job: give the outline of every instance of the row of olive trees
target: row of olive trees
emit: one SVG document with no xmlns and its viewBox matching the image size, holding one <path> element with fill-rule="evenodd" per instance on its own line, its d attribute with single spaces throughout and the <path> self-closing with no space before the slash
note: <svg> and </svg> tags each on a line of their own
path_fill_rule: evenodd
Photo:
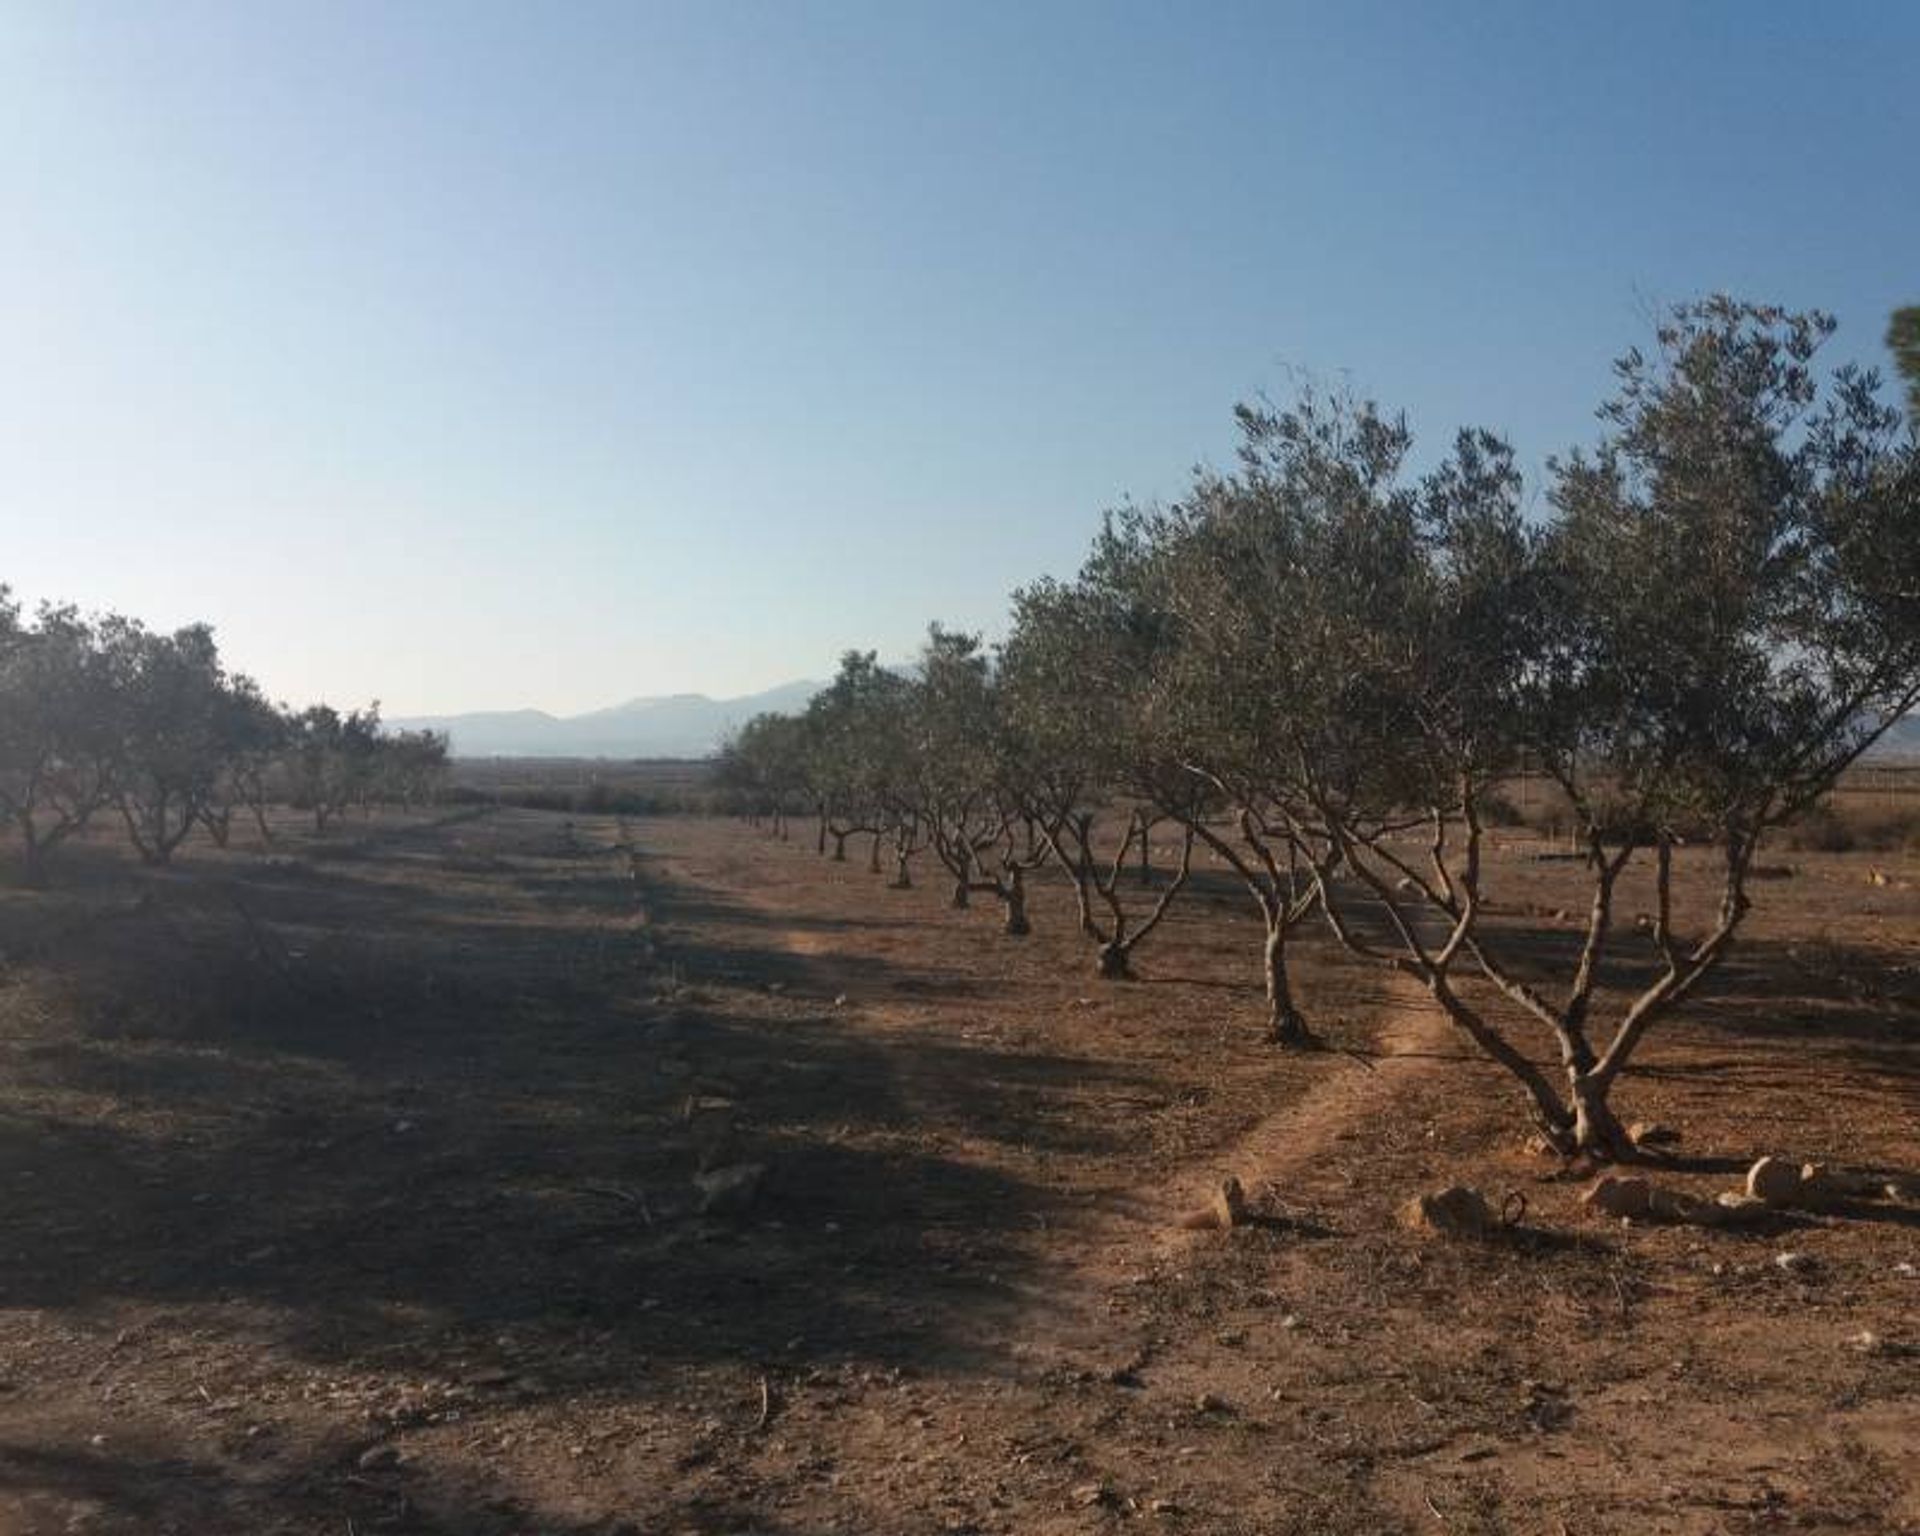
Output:
<svg viewBox="0 0 1920 1536">
<path fill-rule="evenodd" d="M 39 884 L 51 851 L 102 815 L 118 814 L 142 861 L 163 866 L 197 826 L 225 847 L 236 811 L 250 810 L 267 838 L 266 807 L 276 800 L 311 810 L 319 829 L 348 805 L 429 799 L 447 771 L 447 742 L 432 733 L 386 732 L 374 707 L 344 715 L 322 704 L 296 713 L 266 701 L 252 680 L 225 669 L 210 629 L 197 625 L 164 635 L 120 615 L 88 617 L 69 607 L 48 605 L 28 617 L 0 587 L 0 814 L 18 839 L 26 880 Z"/>
<path fill-rule="evenodd" d="M 1597 444 L 1550 463 L 1544 503 L 1529 516 L 1512 450 L 1491 432 L 1466 430 L 1420 475 L 1406 423 L 1367 401 L 1309 392 L 1289 408 L 1242 407 L 1240 462 L 1228 473 L 1200 472 L 1179 503 L 1110 516 L 1077 580 L 1039 582 L 1016 594 L 1009 636 L 991 660 L 974 638 L 935 628 L 914 672 L 899 676 L 856 652 L 804 715 L 752 721 L 722 754 L 722 777 L 760 814 L 815 813 L 822 852 L 861 832 L 892 852 L 897 884 L 928 848 L 953 879 L 956 905 L 983 891 L 1002 901 L 1009 933 L 1026 932 L 1025 876 L 1048 859 L 1067 873 L 1102 975 L 1119 977 L 1185 882 L 1196 843 L 1239 878 L 1260 915 L 1272 1039 L 1304 1045 L 1314 1038 L 1288 974 L 1287 943 L 1303 922 L 1321 921 L 1351 954 L 1411 978 L 1521 1087 L 1535 1123 L 1556 1146 L 1609 1158 L 1631 1154 L 1611 1092 L 1650 1030 L 1701 989 L 1725 959 L 1747 914 L 1754 857 L 1766 832 L 1805 811 L 1886 728 L 1920 703 L 1920 448 L 1867 371 L 1816 366 L 1832 320 L 1716 298 L 1674 310 L 1651 351 L 1622 357 Z M 1501 783 L 1524 764 L 1548 774 L 1567 799 L 1583 855 L 1588 902 L 1566 954 L 1490 919 L 1485 832 Z M 1156 890 L 1122 879 L 1158 824 L 1178 828 L 1180 868 Z M 1622 923 L 1615 896 L 1635 869 L 1650 893 L 1643 921 Z M 1674 872 L 1686 847 L 1712 863 L 1707 896 Z"/>
</svg>

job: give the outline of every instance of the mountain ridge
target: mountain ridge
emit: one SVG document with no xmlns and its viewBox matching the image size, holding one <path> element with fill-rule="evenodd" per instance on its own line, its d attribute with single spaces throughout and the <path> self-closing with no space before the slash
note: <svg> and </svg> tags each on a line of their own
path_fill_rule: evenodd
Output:
<svg viewBox="0 0 1920 1536">
<path fill-rule="evenodd" d="M 798 679 L 757 693 L 725 698 L 692 693 L 639 696 L 595 710 L 562 716 L 531 708 L 395 717 L 386 722 L 396 729 L 445 731 L 454 757 L 586 757 L 619 758 L 704 757 L 716 750 L 729 732 L 763 711 L 792 711 L 802 708 L 822 684 Z"/>
</svg>

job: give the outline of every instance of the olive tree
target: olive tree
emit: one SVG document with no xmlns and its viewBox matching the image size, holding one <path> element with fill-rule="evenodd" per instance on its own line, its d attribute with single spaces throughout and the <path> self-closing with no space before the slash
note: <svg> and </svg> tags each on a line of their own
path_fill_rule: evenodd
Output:
<svg viewBox="0 0 1920 1536">
<path fill-rule="evenodd" d="M 1047 833 L 1059 864 L 1073 885 L 1080 931 L 1095 945 L 1095 972 L 1105 980 L 1129 978 L 1134 952 L 1154 933 L 1187 883 L 1202 794 L 1193 778 L 1175 763 L 1153 730 L 1146 695 L 1166 630 L 1145 592 L 1129 547 L 1110 520 L 1079 578 L 1070 584 L 1044 579 L 1015 593 L 1012 626 L 999 658 L 1006 714 L 1022 745 L 1023 769 L 1014 781 L 1028 813 Z M 1155 892 L 1138 895 L 1122 880 L 1136 854 L 1145 867 L 1152 830 L 1170 813 L 1182 823 L 1181 853 L 1172 877 Z"/>
<path fill-rule="evenodd" d="M 211 630 L 199 624 L 168 635 L 152 632 L 133 620 L 113 619 L 106 623 L 105 644 L 117 696 L 115 713 L 120 736 L 114 798 L 141 861 L 164 866 L 213 801 L 227 745 L 223 737 L 229 686 Z"/>
<path fill-rule="evenodd" d="M 1004 932 L 1017 937 L 1029 933 L 1025 877 L 1051 854 L 1044 827 L 1025 812 L 1008 782 L 1026 767 L 1007 723 L 997 679 L 978 635 L 949 630 L 936 623 L 923 646 L 909 699 L 911 739 L 910 800 L 936 856 L 952 879 L 952 905 L 965 909 L 972 893 L 990 894 L 1002 904 Z"/>
<path fill-rule="evenodd" d="M 847 651 L 832 683 L 815 695 L 807 707 L 809 771 L 818 796 L 823 836 L 832 839 L 834 861 L 844 862 L 846 839 L 858 833 L 870 837 L 870 869 L 879 872 L 882 841 L 894 830 L 890 779 L 897 773 L 899 753 L 893 737 L 908 690 L 906 680 L 879 664 L 876 652 Z"/>
<path fill-rule="evenodd" d="M 371 789 L 376 770 L 380 729 L 378 705 L 343 714 L 327 704 L 318 704 L 292 718 L 284 760 L 295 803 L 311 811 L 316 831 L 324 832 L 330 820 L 351 805 L 361 802 Z"/>
<path fill-rule="evenodd" d="M 1916 426 L 1920 428 L 1920 304 L 1895 311 L 1889 323 L 1886 341 L 1894 355 L 1896 367 L 1906 384 L 1909 415 Z"/>
<path fill-rule="evenodd" d="M 1292 986 L 1288 946 L 1321 901 L 1338 850 L 1308 815 L 1311 777 L 1367 767 L 1373 756 L 1348 742 L 1354 728 L 1374 722 L 1380 704 L 1351 658 L 1329 654 L 1329 629 L 1363 638 L 1391 621 L 1399 606 L 1410 500 L 1398 483 L 1412 439 L 1404 423 L 1365 403 L 1307 393 L 1291 411 L 1241 406 L 1239 465 L 1230 473 L 1200 472 L 1182 503 L 1142 521 L 1139 537 L 1157 549 L 1157 578 L 1174 636 L 1157 670 L 1156 711 L 1182 767 L 1211 793 L 1216 814 L 1195 817 L 1194 834 L 1239 879 L 1260 915 L 1270 1041 L 1295 1047 L 1317 1043 Z"/>
<path fill-rule="evenodd" d="M 1748 911 L 1752 860 L 1766 832 L 1802 812 L 1920 696 L 1920 482 L 1913 444 L 1867 374 L 1845 366 L 1824 378 L 1814 364 L 1831 320 L 1716 298 L 1674 310 L 1650 354 L 1626 354 L 1598 444 L 1553 465 L 1546 526 L 1522 527 L 1515 476 L 1492 455 L 1460 455 L 1415 497 L 1415 550 L 1394 624 L 1339 635 L 1386 705 L 1369 745 L 1394 770 L 1356 796 L 1316 782 L 1312 801 L 1328 840 L 1385 921 L 1384 939 L 1361 935 L 1328 859 L 1319 865 L 1328 913 L 1349 943 L 1422 979 L 1462 1029 L 1524 1084 L 1536 1123 L 1557 1148 L 1608 1159 L 1633 1155 L 1611 1095 L 1648 1033 L 1706 985 L 1729 953 Z M 1512 930 L 1487 923 L 1480 809 L 1490 783 L 1524 749 L 1566 794 L 1584 853 L 1589 900 L 1577 951 L 1552 981 L 1527 966 Z M 1558 1081 L 1538 1067 L 1465 984 L 1478 979 L 1552 1042 Z M 1718 872 L 1705 909 L 1685 912 L 1673 873 L 1677 855 L 1699 844 Z M 1643 926 L 1619 923 L 1614 898 L 1626 870 L 1648 866 L 1655 908 Z M 1398 841 L 1382 820 L 1423 797 L 1432 837 L 1424 849 Z M 1603 1006 L 1607 973 L 1624 983 L 1624 1000 Z"/>
<path fill-rule="evenodd" d="M 373 791 L 378 798 L 407 809 L 432 803 L 444 786 L 450 774 L 450 739 L 447 733 L 422 729 L 418 730 L 381 731 L 376 738 Z"/>
<path fill-rule="evenodd" d="M 47 856 L 112 802 L 120 745 L 116 721 L 118 694 L 97 625 L 67 606 L 43 606 L 31 622 L 23 622 L 16 603 L 0 588 L 0 812 L 21 838 L 23 876 L 29 885 L 44 883 Z"/>
<path fill-rule="evenodd" d="M 266 815 L 273 777 L 287 749 L 290 726 L 287 713 L 267 700 L 250 677 L 234 675 L 220 697 L 216 730 L 220 744 L 219 761 L 211 791 L 200 811 L 200 819 L 219 848 L 228 846 L 234 813 L 243 806 L 252 814 L 262 843 L 271 844 L 274 836 Z"/>
</svg>

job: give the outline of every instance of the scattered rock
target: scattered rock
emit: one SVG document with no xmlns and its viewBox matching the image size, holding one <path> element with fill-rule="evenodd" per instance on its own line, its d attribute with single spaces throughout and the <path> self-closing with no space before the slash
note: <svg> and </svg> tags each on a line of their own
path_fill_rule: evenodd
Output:
<svg viewBox="0 0 1920 1536">
<path fill-rule="evenodd" d="M 1845 1177 L 1837 1171 L 1828 1169 L 1824 1164 L 1811 1162 L 1802 1165 L 1799 1171 L 1799 1187 L 1794 1198 L 1794 1203 L 1808 1210 L 1827 1210 L 1843 1201 L 1849 1192 Z"/>
<path fill-rule="evenodd" d="M 1103 1483 L 1091 1482 L 1077 1485 L 1070 1492 L 1070 1500 L 1076 1507 L 1088 1508 L 1111 1504 L 1116 1500 L 1111 1489 Z"/>
<path fill-rule="evenodd" d="M 1809 1273 L 1815 1266 L 1815 1262 L 1810 1255 L 1797 1251 L 1778 1252 L 1773 1259 L 1774 1265 L 1785 1272 L 1799 1274 Z"/>
<path fill-rule="evenodd" d="M 705 1174 L 726 1165 L 735 1147 L 736 1106 L 731 1101 L 715 1098 L 697 1097 L 689 1099 L 684 1114 L 698 1170 Z"/>
<path fill-rule="evenodd" d="M 1588 1210 L 1605 1216 L 1624 1218 L 1644 1217 L 1649 1213 L 1654 1189 L 1646 1178 L 1635 1176 L 1606 1175 L 1600 1178 L 1583 1193 L 1581 1202 Z"/>
<path fill-rule="evenodd" d="M 1876 1356 L 1890 1353 L 1884 1340 L 1880 1335 L 1869 1329 L 1862 1329 L 1847 1340 L 1850 1347 L 1861 1353 Z"/>
<path fill-rule="evenodd" d="M 389 1443 L 370 1447 L 358 1457 L 356 1464 L 359 1470 L 365 1472 L 388 1470 L 398 1467 L 402 1459 L 399 1449 Z"/>
<path fill-rule="evenodd" d="M 696 1174 L 693 1181 L 700 1192 L 699 1210 L 701 1214 L 731 1215 L 744 1213 L 754 1205 L 762 1191 L 767 1173 L 766 1164 L 754 1162 L 731 1165 Z"/>
<path fill-rule="evenodd" d="M 1237 1177 L 1229 1176 L 1217 1188 L 1206 1206 L 1189 1213 L 1181 1219 L 1180 1225 L 1191 1230 L 1229 1229 L 1246 1223 L 1249 1213 L 1244 1191 Z"/>
<path fill-rule="evenodd" d="M 1774 1207 L 1786 1207 L 1796 1203 L 1800 1193 L 1801 1183 L 1801 1170 L 1777 1157 L 1763 1156 L 1749 1170 L 1746 1181 L 1746 1193 Z"/>
<path fill-rule="evenodd" d="M 1678 1144 L 1682 1139 L 1682 1135 L 1677 1129 L 1655 1122 L 1635 1122 L 1629 1129 L 1628 1135 L 1635 1145 L 1641 1147 L 1660 1147 Z"/>
<path fill-rule="evenodd" d="M 1217 1394 L 1204 1390 L 1196 1396 L 1195 1403 L 1196 1411 L 1205 1414 L 1231 1414 L 1234 1410 L 1229 1402 Z"/>
<path fill-rule="evenodd" d="M 1648 1214 L 1653 1220 L 1674 1223 L 1711 1224 L 1718 1219 L 1718 1207 L 1709 1202 L 1703 1202 L 1689 1194 L 1653 1185 L 1649 1191 Z"/>
<path fill-rule="evenodd" d="M 1467 1186 L 1456 1185 L 1417 1196 L 1401 1207 L 1399 1214 L 1401 1224 L 1413 1230 L 1449 1237 L 1485 1235 L 1498 1226 L 1498 1219 L 1485 1199 L 1478 1191 Z"/>
<path fill-rule="evenodd" d="M 1728 1225 L 1741 1225 L 1753 1223 L 1767 1216 L 1772 1209 L 1765 1200 L 1741 1191 L 1726 1191 L 1718 1195 L 1713 1204 L 1720 1214 L 1718 1220 Z"/>
</svg>

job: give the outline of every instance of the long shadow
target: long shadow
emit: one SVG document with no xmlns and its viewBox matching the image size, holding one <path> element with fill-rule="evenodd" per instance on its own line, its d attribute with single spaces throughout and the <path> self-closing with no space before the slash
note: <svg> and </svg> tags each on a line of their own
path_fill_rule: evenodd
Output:
<svg viewBox="0 0 1920 1536">
<path fill-rule="evenodd" d="M 513 1536 L 533 1530 L 549 1536 L 604 1536 L 643 1528 L 634 1522 L 570 1518 L 503 1493 L 499 1485 L 411 1465 L 365 1473 L 325 1460 L 257 1461 L 242 1473 L 220 1459 L 129 1454 L 108 1448 L 60 1450 L 0 1441 L 0 1508 L 11 1502 L 43 1520 L 16 1530 L 77 1530 L 150 1536 L 157 1532 L 235 1533 L 288 1532 L 399 1532 L 406 1536 Z M 762 1512 L 731 1511 L 708 1500 L 677 1498 L 669 1489 L 646 1502 L 673 1523 L 664 1528 L 692 1532 L 750 1530 L 769 1536 L 789 1536 L 793 1528 L 769 1520 Z"/>
<path fill-rule="evenodd" d="M 353 887 L 327 880 L 324 903 L 273 871 L 221 870 L 252 911 L 251 927 L 205 886 L 125 920 L 110 964 L 73 946 L 36 977 L 53 994 L 80 978 L 80 1028 L 50 1031 L 16 1053 L 14 1099 L 0 1114 L 0 1179 L 10 1191 L 10 1240 L 0 1252 L 0 1306 L 66 1309 L 136 1299 L 178 1304 L 242 1301 L 265 1310 L 279 1344 L 318 1359 L 381 1349 L 425 1367 L 453 1336 L 482 1358 L 505 1326 L 559 1343 L 588 1327 L 605 1340 L 592 1357 L 542 1369 L 557 1391 L 649 1395 L 664 1364 L 767 1362 L 790 1368 L 855 1357 L 920 1367 L 991 1368 L 1041 1227 L 1074 1219 L 1054 1192 L 943 1150 L 943 1131 L 1067 1149 L 1102 1149 L 1105 1134 L 1072 1113 L 1069 1091 L 1131 1081 L 1092 1065 L 931 1038 L 865 1041 L 833 1012 L 772 998 L 758 1011 L 728 997 L 657 1005 L 649 962 L 601 941 L 560 896 L 503 930 L 482 910 L 459 922 L 458 892 L 369 893 L 375 933 Z M 767 1169 L 746 1209 L 703 1211 L 695 1176 L 703 1161 Z M 743 962 L 759 977 L 806 979 L 806 959 L 756 951 Z M 508 826 L 501 854 L 545 880 L 560 875 L 516 849 Z M 614 905 L 598 874 L 583 869 L 587 906 Z M 69 1107 L 107 1101 L 111 1116 Z"/>
<path fill-rule="evenodd" d="M 674 876 L 655 865 L 641 865 L 641 886 L 647 910 L 664 918 L 654 937 L 661 955 L 693 975 L 748 982 L 786 991 L 832 997 L 850 989 L 952 999 L 981 999 L 993 996 L 997 986 L 959 969 L 916 965 L 908 969 L 890 960 L 826 946 L 808 953 L 779 943 L 747 942 L 724 936 L 725 929 L 756 933 L 791 931 L 827 933 L 862 925 L 822 919 L 787 921 L 787 914 L 772 914 Z M 872 922 L 869 929 L 905 928 L 913 925 Z"/>
</svg>

